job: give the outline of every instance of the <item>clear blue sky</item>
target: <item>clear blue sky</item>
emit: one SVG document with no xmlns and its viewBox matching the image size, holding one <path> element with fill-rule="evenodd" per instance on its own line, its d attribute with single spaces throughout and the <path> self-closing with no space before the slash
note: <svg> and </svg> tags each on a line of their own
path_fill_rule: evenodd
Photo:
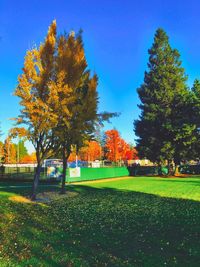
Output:
<svg viewBox="0 0 200 267">
<path fill-rule="evenodd" d="M 1 101 L 0 108 L 0 120 L 2 129 L 4 133 L 4 138 L 12 124 L 8 119 L 16 116 L 19 112 L 18 99 L 12 95 L 17 82 L 17 76 L 21 73 L 25 52 L 35 44 L 39 44 L 43 40 L 49 25 L 53 19 L 57 19 L 58 32 L 83 29 L 84 44 L 89 67 L 97 73 L 99 78 L 99 84 L 98 89 L 100 97 L 100 110 L 121 112 L 121 116 L 115 119 L 106 128 L 116 127 L 120 132 L 123 138 L 130 142 L 134 142 L 133 121 L 140 114 L 137 105 L 139 101 L 136 91 L 143 80 L 148 58 L 147 50 L 152 44 L 155 31 L 158 27 L 164 28 L 170 37 L 171 45 L 179 50 L 184 66 L 189 77 L 187 84 L 191 86 L 195 78 L 200 78 L 200 5 L 199 1 L 159 0 L 136 0 L 103 0 L 99 1 L 89 0 L 59 0 L 55 1 L 47 0 L 18 1 L 0 0 L 0 97 Z"/>
</svg>

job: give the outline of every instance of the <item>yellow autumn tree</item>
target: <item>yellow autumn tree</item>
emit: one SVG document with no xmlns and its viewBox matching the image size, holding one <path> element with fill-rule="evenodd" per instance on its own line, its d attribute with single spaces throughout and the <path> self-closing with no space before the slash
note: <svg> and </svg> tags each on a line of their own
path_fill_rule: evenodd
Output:
<svg viewBox="0 0 200 267">
<path fill-rule="evenodd" d="M 91 76 L 90 72 L 87 67 L 87 63 L 84 50 L 81 33 L 76 36 L 73 32 L 68 35 L 61 35 L 58 39 L 57 62 L 57 69 L 56 71 L 57 77 L 48 84 L 51 89 L 52 97 L 52 106 L 54 106 L 54 112 L 57 116 L 58 120 L 58 124 L 55 130 L 56 135 L 58 139 L 58 143 L 61 149 L 63 164 L 63 171 L 61 193 L 65 193 L 65 185 L 67 162 L 70 155 L 72 146 L 75 145 L 77 150 L 82 146 L 84 140 L 88 138 L 94 131 L 95 123 L 98 119 L 97 110 L 98 101 L 97 86 L 97 76 L 95 75 Z"/>
<path fill-rule="evenodd" d="M 20 104 L 22 107 L 21 112 L 17 119 L 17 124 L 26 125 L 26 136 L 32 143 L 36 151 L 37 165 L 32 189 L 32 193 L 31 197 L 33 201 L 36 197 L 36 190 L 38 185 L 42 163 L 45 157 L 47 157 L 52 150 L 52 146 L 54 145 L 54 134 L 52 129 L 57 122 L 57 117 L 52 111 L 51 107 L 50 90 L 48 86 L 49 81 L 51 81 L 54 74 L 56 41 L 56 21 L 53 21 L 49 28 L 45 41 L 37 48 L 27 51 L 24 62 L 24 65 L 22 73 L 18 79 L 18 84 L 14 94 L 20 98 Z M 14 133 L 21 131 L 16 126 L 13 130 Z"/>
<path fill-rule="evenodd" d="M 4 163 L 7 164 L 15 164 L 17 161 L 17 152 L 15 146 L 11 141 L 10 137 L 7 137 L 5 140 L 3 148 L 4 148 L 4 153 L 3 151 L 4 159 Z"/>
<path fill-rule="evenodd" d="M 4 157 L 4 146 L 3 142 L 0 141 L 0 166 L 2 164 Z"/>
<path fill-rule="evenodd" d="M 100 160 L 101 158 L 102 149 L 100 145 L 97 141 L 93 140 L 90 140 L 85 142 L 85 146 L 80 149 L 79 154 L 80 159 L 86 161 L 91 161 Z"/>
</svg>

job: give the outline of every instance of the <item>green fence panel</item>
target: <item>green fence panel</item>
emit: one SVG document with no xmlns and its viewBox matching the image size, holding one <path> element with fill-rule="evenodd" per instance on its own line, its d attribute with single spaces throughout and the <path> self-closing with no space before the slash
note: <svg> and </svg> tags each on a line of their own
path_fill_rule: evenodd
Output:
<svg viewBox="0 0 200 267">
<path fill-rule="evenodd" d="M 112 167 L 108 168 L 81 168 L 81 176 L 79 177 L 69 177 L 69 171 L 68 169 L 66 180 L 68 182 L 69 182 L 88 181 L 93 180 L 109 178 L 120 177 L 125 176 L 129 176 L 129 172 L 127 168 L 125 167 Z"/>
<path fill-rule="evenodd" d="M 7 179 L 23 181 L 28 180 L 32 181 L 34 176 L 34 173 L 36 168 L 34 167 L 17 167 L 19 166 L 14 167 L 2 166 L 0 168 L 0 179 L 6 180 Z M 41 168 L 41 174 L 40 178 L 43 179 L 47 179 L 46 174 L 46 172 L 44 168 Z"/>
</svg>

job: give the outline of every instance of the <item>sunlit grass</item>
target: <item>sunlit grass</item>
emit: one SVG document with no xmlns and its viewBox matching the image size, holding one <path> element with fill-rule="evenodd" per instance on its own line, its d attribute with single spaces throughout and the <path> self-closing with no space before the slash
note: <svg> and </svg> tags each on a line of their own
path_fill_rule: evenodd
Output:
<svg viewBox="0 0 200 267">
<path fill-rule="evenodd" d="M 120 190 L 125 190 L 139 192 L 148 193 L 157 195 L 165 197 L 172 197 L 176 198 L 189 199 L 193 200 L 200 201 L 200 177 L 196 177 L 188 178 L 171 178 L 149 177 L 127 177 L 127 179 L 116 179 L 112 181 L 107 181 L 84 182 L 84 184 L 92 187 L 99 188 L 112 188 Z"/>
</svg>

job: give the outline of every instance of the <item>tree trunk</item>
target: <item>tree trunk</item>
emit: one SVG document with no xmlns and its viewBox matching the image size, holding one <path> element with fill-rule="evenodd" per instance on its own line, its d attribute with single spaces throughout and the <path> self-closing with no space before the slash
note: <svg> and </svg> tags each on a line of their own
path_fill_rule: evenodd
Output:
<svg viewBox="0 0 200 267">
<path fill-rule="evenodd" d="M 65 148 L 63 148 L 63 169 L 62 178 L 61 189 L 60 193 L 63 194 L 65 194 L 66 191 L 65 188 L 66 175 L 67 171 L 67 161 L 66 157 Z"/>
<path fill-rule="evenodd" d="M 162 165 L 159 161 L 158 166 L 158 174 L 159 176 L 163 176 L 162 169 Z"/>
<path fill-rule="evenodd" d="M 178 171 L 179 165 L 177 164 L 175 164 L 175 168 L 174 173 L 175 176 L 180 175 L 179 170 Z"/>
<path fill-rule="evenodd" d="M 36 200 L 36 192 L 38 187 L 40 175 L 41 169 L 41 164 L 42 163 L 38 162 L 34 176 L 34 179 L 32 187 L 31 200 L 34 201 Z"/>
<path fill-rule="evenodd" d="M 168 176 L 174 176 L 174 170 L 173 161 L 172 160 L 168 160 Z"/>
</svg>

